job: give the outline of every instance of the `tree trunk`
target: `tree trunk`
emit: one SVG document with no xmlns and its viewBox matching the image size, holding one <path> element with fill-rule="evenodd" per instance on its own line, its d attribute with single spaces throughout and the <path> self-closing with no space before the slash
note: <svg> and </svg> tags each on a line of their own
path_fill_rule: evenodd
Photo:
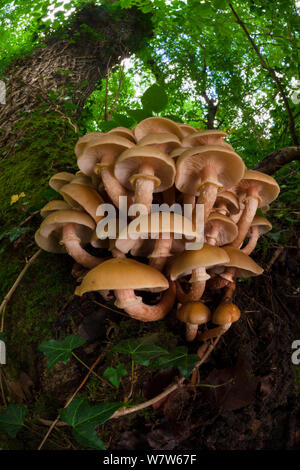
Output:
<svg viewBox="0 0 300 470">
<path fill-rule="evenodd" d="M 288 147 L 277 150 L 273 152 L 259 162 L 254 168 L 254 169 L 268 174 L 272 174 L 279 170 L 280 168 L 294 160 L 300 160 L 300 147 L 293 146 L 295 147 Z"/>
</svg>

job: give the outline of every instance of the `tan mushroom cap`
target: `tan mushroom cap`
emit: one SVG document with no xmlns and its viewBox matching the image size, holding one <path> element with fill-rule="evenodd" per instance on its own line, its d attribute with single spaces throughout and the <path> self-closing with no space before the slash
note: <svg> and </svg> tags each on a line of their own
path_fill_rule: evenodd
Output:
<svg viewBox="0 0 300 470">
<path fill-rule="evenodd" d="M 79 184 L 75 184 L 71 183 L 66 185 L 61 188 L 60 193 L 64 198 L 69 205 L 76 208 L 80 207 L 85 209 L 86 213 L 87 211 L 96 222 L 101 220 L 103 216 L 97 216 L 96 213 L 98 206 L 104 203 L 103 199 L 95 189 Z"/>
<path fill-rule="evenodd" d="M 137 141 L 138 142 L 148 134 L 157 133 L 171 133 L 176 135 L 177 137 L 182 138 L 183 136 L 183 132 L 178 124 L 171 120 L 167 118 L 159 117 L 151 117 L 143 120 L 134 127 L 133 132 Z"/>
<path fill-rule="evenodd" d="M 152 146 L 137 146 L 134 147 L 123 152 L 117 159 L 114 168 L 114 174 L 121 184 L 132 191 L 132 185 L 130 182 L 130 178 L 134 175 L 139 174 L 139 169 L 142 164 L 146 163 L 152 166 L 154 170 L 154 175 L 160 180 L 160 184 L 156 187 L 153 192 L 161 192 L 171 187 L 174 183 L 176 168 L 173 159 L 163 152 Z"/>
<path fill-rule="evenodd" d="M 230 243 L 237 237 L 238 233 L 238 228 L 236 224 L 228 217 L 224 215 L 217 212 L 212 212 L 209 216 L 207 221 L 205 225 L 205 233 L 209 233 L 213 225 L 217 225 L 219 231 L 216 239 L 217 245 L 222 246 Z"/>
<path fill-rule="evenodd" d="M 85 147 L 96 138 L 97 138 L 106 134 L 99 132 L 91 132 L 79 138 L 75 146 L 74 151 L 76 156 L 79 157 L 82 153 Z"/>
<path fill-rule="evenodd" d="M 238 186 L 238 191 L 245 191 L 251 187 L 256 186 L 258 189 L 260 199 L 258 207 L 262 207 L 266 206 L 276 199 L 280 191 L 280 187 L 274 178 L 269 175 L 263 173 L 255 170 L 246 170 L 244 175 Z"/>
<path fill-rule="evenodd" d="M 218 203 L 222 203 L 222 204 L 226 205 L 227 208 L 230 214 L 234 214 L 233 215 L 238 213 L 240 209 L 239 201 L 236 195 L 231 191 L 223 191 L 218 194 L 215 205 L 218 205 Z"/>
<path fill-rule="evenodd" d="M 208 145 L 191 148 L 187 150 L 177 159 L 176 164 L 177 171 L 175 183 L 178 190 L 186 194 L 199 195 L 198 189 L 200 184 L 205 182 L 201 180 L 201 171 L 208 165 L 214 168 L 217 174 L 218 180 L 224 190 L 228 189 L 239 182 L 244 175 L 245 167 L 244 163 L 240 156 L 233 151 L 221 146 L 215 145 Z"/>
<path fill-rule="evenodd" d="M 138 227 L 135 223 L 135 220 L 131 221 L 127 228 L 127 239 L 125 231 L 121 233 L 116 241 L 116 247 L 125 254 L 131 249 L 133 245 L 132 241 L 139 239 L 157 239 L 159 234 L 176 234 L 184 238 L 189 237 L 189 240 L 197 237 L 191 220 L 182 216 L 182 215 L 171 212 L 159 212 L 157 213 L 146 214 L 138 218 Z M 201 234 L 198 234 L 197 238 L 201 239 Z"/>
<path fill-rule="evenodd" d="M 211 312 L 209 308 L 205 304 L 201 302 L 188 302 L 180 307 L 176 312 L 176 316 L 181 322 L 199 325 L 206 323 L 211 319 Z"/>
<path fill-rule="evenodd" d="M 231 302 L 223 301 L 217 308 L 214 312 L 212 318 L 213 323 L 217 325 L 224 325 L 229 323 L 233 323 L 239 320 L 241 314 L 240 310 L 237 305 Z"/>
<path fill-rule="evenodd" d="M 228 267 L 232 267 L 236 268 L 235 273 L 235 277 L 250 277 L 257 276 L 262 274 L 263 270 L 252 258 L 244 253 L 238 249 L 229 246 L 227 247 L 223 247 L 230 259 L 228 262 L 224 263 L 224 266 Z"/>
<path fill-rule="evenodd" d="M 165 152 L 168 153 L 179 147 L 181 147 L 181 142 L 179 138 L 175 135 L 170 133 L 153 133 L 147 135 L 141 139 L 138 143 L 139 146 L 148 146 L 146 145 L 155 146 L 159 146 L 160 149 Z"/>
<path fill-rule="evenodd" d="M 185 137 L 192 134 L 197 132 L 197 129 L 196 129 L 192 126 L 188 124 L 177 123 L 179 126 L 183 134 L 183 137 Z"/>
<path fill-rule="evenodd" d="M 259 234 L 262 235 L 272 230 L 272 225 L 265 217 L 259 216 L 256 215 L 253 220 L 251 224 L 251 227 L 258 226 L 259 228 Z"/>
<path fill-rule="evenodd" d="M 76 233 L 81 242 L 82 245 L 89 243 L 92 233 L 95 228 L 95 224 L 92 218 L 86 213 L 74 210 L 61 210 L 52 213 L 45 218 L 35 236 L 36 243 L 43 249 L 46 251 L 57 253 L 65 252 L 64 246 L 60 246 L 62 235 L 62 230 L 64 225 L 71 223 L 76 225 Z"/>
<path fill-rule="evenodd" d="M 135 143 L 135 138 L 132 130 L 125 127 L 119 126 L 107 132 L 107 135 L 111 134 L 115 134 L 125 138 L 129 140 L 134 143 Z"/>
<path fill-rule="evenodd" d="M 76 288 L 75 294 L 80 296 L 89 291 L 123 289 L 152 290 L 154 289 L 158 292 L 168 289 L 169 285 L 168 281 L 164 275 L 157 270 L 147 265 L 143 264 L 131 259 L 121 258 L 113 258 L 102 263 L 87 273 L 82 282 L 81 285 Z"/>
<path fill-rule="evenodd" d="M 127 139 L 116 134 L 112 133 L 110 134 L 106 134 L 92 140 L 84 149 L 82 153 L 77 160 L 77 164 L 80 170 L 85 174 L 89 176 L 92 176 L 94 172 L 94 168 L 97 163 L 101 162 L 102 157 L 105 155 L 110 155 L 114 160 L 119 155 L 125 150 L 129 148 L 134 147 L 134 143 Z"/>
<path fill-rule="evenodd" d="M 171 158 L 175 159 L 179 157 L 185 150 L 186 152 L 186 148 L 180 147 L 178 147 L 172 151 L 169 155 Z"/>
<path fill-rule="evenodd" d="M 75 176 L 75 175 L 69 172 L 59 172 L 52 176 L 49 181 L 49 186 L 56 191 L 59 192 L 60 188 L 66 184 L 72 181 L 72 180 Z"/>
<path fill-rule="evenodd" d="M 84 173 L 80 171 L 79 170 L 71 181 L 72 184 L 79 184 L 85 186 L 92 187 L 90 188 L 95 188 L 95 186 L 94 182 L 91 177 L 84 174 Z"/>
<path fill-rule="evenodd" d="M 204 244 L 201 250 L 192 250 L 186 251 L 177 256 L 172 263 L 170 270 L 170 274 L 171 280 L 175 280 L 180 277 L 185 276 L 191 274 L 193 270 L 202 267 L 209 268 L 213 267 L 217 265 L 223 265 L 229 261 L 229 257 L 224 249 L 216 246 L 212 246 L 207 244 Z"/>
<path fill-rule="evenodd" d="M 197 132 L 187 136 L 182 140 L 182 146 L 187 148 L 204 145 L 220 145 L 224 146 L 233 151 L 234 151 L 233 147 L 221 138 L 229 136 L 224 132 L 219 130 L 206 130 L 204 131 Z"/>
<path fill-rule="evenodd" d="M 63 200 L 53 200 L 49 202 L 40 210 L 40 215 L 44 218 L 48 216 L 51 213 L 60 210 L 64 210 L 71 209 L 71 208 L 67 202 Z"/>
</svg>

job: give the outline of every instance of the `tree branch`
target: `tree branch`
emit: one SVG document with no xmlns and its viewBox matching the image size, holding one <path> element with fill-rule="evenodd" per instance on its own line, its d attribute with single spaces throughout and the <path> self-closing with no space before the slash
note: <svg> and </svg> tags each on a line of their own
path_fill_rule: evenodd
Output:
<svg viewBox="0 0 300 470">
<path fill-rule="evenodd" d="M 267 174 L 272 174 L 279 170 L 283 166 L 291 162 L 292 161 L 296 160 L 300 161 L 300 147 L 293 146 L 295 147 L 288 147 L 277 150 L 273 152 L 259 162 L 253 169 L 258 170 Z"/>
</svg>

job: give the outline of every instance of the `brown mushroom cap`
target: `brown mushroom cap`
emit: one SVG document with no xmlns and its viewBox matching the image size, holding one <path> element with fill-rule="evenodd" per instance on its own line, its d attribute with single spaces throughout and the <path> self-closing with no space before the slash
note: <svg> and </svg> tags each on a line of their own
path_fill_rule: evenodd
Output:
<svg viewBox="0 0 300 470">
<path fill-rule="evenodd" d="M 92 187 L 90 188 L 94 188 L 97 186 L 94 184 L 94 180 L 93 182 L 92 177 L 86 175 L 80 171 L 78 171 L 70 183 L 75 184 L 79 184 L 85 186 Z"/>
<path fill-rule="evenodd" d="M 181 139 L 183 137 L 183 133 L 178 124 L 171 120 L 166 118 L 160 117 L 151 117 L 144 120 L 137 124 L 133 130 L 133 132 L 137 141 L 138 142 L 148 134 L 157 133 L 170 133 L 174 134 Z"/>
<path fill-rule="evenodd" d="M 214 312 L 212 318 L 213 323 L 219 326 L 238 321 L 241 315 L 240 309 L 239 309 L 237 305 L 231 302 L 225 301 L 224 300 L 217 308 Z"/>
<path fill-rule="evenodd" d="M 66 185 L 61 188 L 60 193 L 64 198 L 69 205 L 76 208 L 80 207 L 84 208 L 86 212 L 88 212 L 96 222 L 100 221 L 104 216 L 97 216 L 96 212 L 99 205 L 103 204 L 103 199 L 95 189 L 79 184 L 75 184 L 71 183 Z"/>
<path fill-rule="evenodd" d="M 166 153 L 169 153 L 175 149 L 181 146 L 181 142 L 179 138 L 175 135 L 170 133 L 153 133 L 147 135 L 141 139 L 138 143 L 139 146 L 156 146 Z"/>
<path fill-rule="evenodd" d="M 214 224 L 218 229 L 218 233 L 216 241 L 217 245 L 220 246 L 231 243 L 238 235 L 238 229 L 236 224 L 228 217 L 224 215 L 217 212 L 212 212 L 209 216 L 207 221 L 205 225 L 205 233 L 209 233 Z"/>
<path fill-rule="evenodd" d="M 218 203 L 222 203 L 222 204 L 226 205 L 227 208 L 230 214 L 236 214 L 239 212 L 240 208 L 239 201 L 236 195 L 231 191 L 223 191 L 218 194 L 215 205 L 218 205 Z"/>
<path fill-rule="evenodd" d="M 74 210 L 61 210 L 52 213 L 45 218 L 35 235 L 36 243 L 44 250 L 49 252 L 58 253 L 66 252 L 64 246 L 60 244 L 62 236 L 62 232 L 63 226 L 69 223 L 76 224 L 76 233 L 81 242 L 82 245 L 89 243 L 92 232 L 95 228 L 95 224 L 91 217 L 86 213 Z"/>
<path fill-rule="evenodd" d="M 175 182 L 177 189 L 186 194 L 199 195 L 199 185 L 205 181 L 201 181 L 201 173 L 207 164 L 214 168 L 217 174 L 218 180 L 224 190 L 228 189 L 239 182 L 244 175 L 245 167 L 244 163 L 240 156 L 234 152 L 224 147 L 215 145 L 208 145 L 204 146 L 200 146 L 189 149 L 182 153 L 176 162 L 177 173 Z"/>
<path fill-rule="evenodd" d="M 199 325 L 206 323 L 211 319 L 211 312 L 209 308 L 205 304 L 201 302 L 188 302 L 180 307 L 176 312 L 176 316 L 181 322 Z"/>
<path fill-rule="evenodd" d="M 228 262 L 224 263 L 224 266 L 228 267 L 232 267 L 236 268 L 235 273 L 235 277 L 248 277 L 257 276 L 262 274 L 263 270 L 254 260 L 244 253 L 238 249 L 228 246 L 227 247 L 223 247 L 230 259 Z"/>
<path fill-rule="evenodd" d="M 272 225 L 265 217 L 259 216 L 256 215 L 253 220 L 251 224 L 251 227 L 258 226 L 259 230 L 259 234 L 260 236 L 272 230 Z"/>
<path fill-rule="evenodd" d="M 91 132 L 79 138 L 75 146 L 74 151 L 76 156 L 79 157 L 82 153 L 85 147 L 96 138 L 97 138 L 106 134 L 105 133 L 97 132 Z"/>
<path fill-rule="evenodd" d="M 171 158 L 175 159 L 179 157 L 185 150 L 186 152 L 186 148 L 180 147 L 178 147 L 173 150 L 172 151 L 169 155 Z"/>
<path fill-rule="evenodd" d="M 224 249 L 216 246 L 212 246 L 207 244 L 204 244 L 201 250 L 192 250 L 186 251 L 177 256 L 174 259 L 171 265 L 170 272 L 171 280 L 175 280 L 180 277 L 185 276 L 191 274 L 194 269 L 201 267 L 210 268 L 217 265 L 223 265 L 229 261 L 229 257 Z"/>
<path fill-rule="evenodd" d="M 59 172 L 52 176 L 49 181 L 49 186 L 53 189 L 58 192 L 61 188 L 61 187 L 70 182 L 74 179 L 75 175 L 71 173 L 67 172 Z"/>
<path fill-rule="evenodd" d="M 196 130 L 193 126 L 187 124 L 177 123 L 179 126 L 183 134 L 183 137 L 185 137 L 192 134 L 197 132 L 197 128 Z"/>
<path fill-rule="evenodd" d="M 138 146 L 138 145 L 125 151 L 117 158 L 114 168 L 114 174 L 121 184 L 132 191 L 131 177 L 138 174 L 140 166 L 145 162 L 153 167 L 155 176 L 160 180 L 160 184 L 155 188 L 153 192 L 160 192 L 171 187 L 174 183 L 176 168 L 173 159 L 153 146 Z"/>
<path fill-rule="evenodd" d="M 206 130 L 204 131 L 200 131 L 187 136 L 182 140 L 182 146 L 188 148 L 196 146 L 207 145 L 222 145 L 233 151 L 234 151 L 233 147 L 222 139 L 229 136 L 225 132 L 218 130 Z"/>
<path fill-rule="evenodd" d="M 244 192 L 248 190 L 251 187 L 255 186 L 258 190 L 260 199 L 258 207 L 262 207 L 266 206 L 276 199 L 280 191 L 279 185 L 274 178 L 269 175 L 260 172 L 255 170 L 246 170 L 242 180 L 239 183 L 237 190 Z"/>
<path fill-rule="evenodd" d="M 67 202 L 63 200 L 53 200 L 49 202 L 40 210 L 40 215 L 44 218 L 48 216 L 51 213 L 60 210 L 64 210 L 71 209 L 71 208 Z"/>
<path fill-rule="evenodd" d="M 75 294 L 80 296 L 89 291 L 106 290 L 136 289 L 139 290 L 154 290 L 158 292 L 168 289 L 169 285 L 168 281 L 164 275 L 155 269 L 147 265 L 143 264 L 131 259 L 121 258 L 113 258 L 102 263 L 87 273 L 82 282 L 81 285 L 76 288 Z"/>
<path fill-rule="evenodd" d="M 77 161 L 78 166 L 81 171 L 88 176 L 92 176 L 94 172 L 94 168 L 97 163 L 101 162 L 102 156 L 110 155 L 113 160 L 125 150 L 129 148 L 134 147 L 134 143 L 127 139 L 116 134 L 112 133 L 110 134 L 106 134 L 92 140 L 84 149 L 82 153 L 79 157 Z"/>
<path fill-rule="evenodd" d="M 125 127 L 119 126 L 106 133 L 109 134 L 115 134 L 125 138 L 135 143 L 135 138 L 132 130 Z"/>
</svg>

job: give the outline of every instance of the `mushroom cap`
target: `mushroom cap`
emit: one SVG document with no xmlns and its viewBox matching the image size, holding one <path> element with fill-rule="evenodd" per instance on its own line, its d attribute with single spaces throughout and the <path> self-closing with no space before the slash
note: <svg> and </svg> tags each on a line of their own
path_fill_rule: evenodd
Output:
<svg viewBox="0 0 300 470">
<path fill-rule="evenodd" d="M 89 176 L 93 176 L 95 164 L 99 163 L 104 155 L 108 155 L 112 158 L 112 162 L 126 149 L 134 147 L 134 143 L 127 139 L 116 134 L 113 133 L 109 134 L 105 134 L 94 139 L 83 149 L 83 151 L 77 160 L 77 164 L 80 170 L 85 174 Z"/>
<path fill-rule="evenodd" d="M 96 186 L 93 181 L 91 177 L 84 174 L 83 172 L 79 171 L 78 171 L 70 183 L 75 184 L 79 184 L 85 186 L 92 187 L 90 188 L 95 188 Z"/>
<path fill-rule="evenodd" d="M 76 288 L 75 294 L 80 296 L 89 291 L 124 289 L 150 290 L 161 291 L 168 289 L 169 285 L 168 281 L 164 275 L 157 270 L 145 264 L 143 264 L 131 259 L 121 258 L 113 258 L 100 264 L 87 273 L 82 282 L 81 285 Z"/>
<path fill-rule="evenodd" d="M 197 132 L 197 129 L 196 129 L 192 126 L 188 124 L 183 123 L 178 123 L 179 126 L 183 134 L 183 137 L 185 137 L 192 134 Z"/>
<path fill-rule="evenodd" d="M 201 250 L 192 250 L 186 251 L 182 253 L 175 257 L 171 265 L 170 272 L 170 276 L 171 280 L 175 280 L 180 277 L 185 276 L 191 274 L 194 269 L 201 267 L 210 268 L 217 265 L 223 265 L 229 261 L 229 257 L 224 249 L 219 247 L 206 244 L 204 244 Z"/>
<path fill-rule="evenodd" d="M 259 232 L 260 236 L 272 230 L 272 225 L 265 217 L 259 216 L 256 215 L 253 219 L 252 224 L 251 222 L 251 227 L 256 226 L 260 227 L 259 228 Z"/>
<path fill-rule="evenodd" d="M 198 325 L 208 322 L 211 318 L 211 312 L 209 308 L 203 303 L 198 301 L 199 302 L 189 302 L 183 305 L 178 309 L 176 313 L 176 317 L 182 322 L 187 323 Z"/>
<path fill-rule="evenodd" d="M 76 208 L 81 207 L 92 216 L 93 219 L 97 222 L 103 218 L 102 216 L 97 216 L 96 213 L 98 206 L 104 203 L 103 199 L 95 189 L 79 184 L 75 184 L 72 183 L 65 185 L 61 188 L 60 193 L 64 198 L 69 205 Z"/>
<path fill-rule="evenodd" d="M 239 201 L 236 195 L 231 191 L 222 191 L 217 195 L 216 204 L 220 203 L 225 204 L 230 214 L 236 214 L 240 211 Z"/>
<path fill-rule="evenodd" d="M 132 186 L 129 180 L 131 176 L 139 173 L 140 166 L 145 162 L 153 167 L 154 171 L 154 175 L 160 179 L 160 185 L 155 188 L 153 192 L 161 192 L 171 187 L 174 183 L 176 171 L 175 164 L 172 158 L 165 153 L 152 146 L 140 146 L 138 145 L 125 151 L 117 158 L 114 168 L 114 174 L 121 184 L 132 191 Z"/>
<path fill-rule="evenodd" d="M 104 135 L 104 133 L 98 132 L 91 132 L 79 138 L 75 146 L 74 151 L 76 156 L 79 157 L 82 153 L 85 147 L 91 142 L 96 138 Z"/>
<path fill-rule="evenodd" d="M 116 241 L 116 248 L 126 254 L 132 247 L 132 240 L 141 239 L 157 239 L 160 234 L 177 234 L 183 237 L 190 237 L 190 239 L 195 239 L 195 230 L 191 220 L 179 214 L 171 212 L 157 212 L 143 215 L 139 217 L 139 224 L 136 228 L 135 220 L 131 221 L 127 228 L 127 238 L 125 238 L 126 232 L 121 233 Z M 201 238 L 201 234 L 199 234 L 199 238 Z"/>
<path fill-rule="evenodd" d="M 119 126 L 107 132 L 107 135 L 111 134 L 115 134 L 125 138 L 135 143 L 135 138 L 132 130 L 122 126 Z"/>
<path fill-rule="evenodd" d="M 169 156 L 174 159 L 178 158 L 185 150 L 186 152 L 186 148 L 180 147 L 178 147 L 176 148 L 170 152 Z"/>
<path fill-rule="evenodd" d="M 255 186 L 257 187 L 261 200 L 258 207 L 262 207 L 266 206 L 276 199 L 280 191 L 280 187 L 274 178 L 264 173 L 254 170 L 246 170 L 242 180 L 239 183 L 238 187 L 238 191 L 247 191 L 248 188 Z"/>
<path fill-rule="evenodd" d="M 231 302 L 225 301 L 224 300 L 217 308 L 214 312 L 212 318 L 213 323 L 217 325 L 223 325 L 228 323 L 232 323 L 238 321 L 241 315 L 240 309 L 239 309 L 237 305 Z"/>
<path fill-rule="evenodd" d="M 62 210 L 53 212 L 45 218 L 35 235 L 36 244 L 46 251 L 57 253 L 65 252 L 64 247 L 60 245 L 63 226 L 69 223 L 76 224 L 76 233 L 78 237 L 83 245 L 89 243 L 92 232 L 95 228 L 95 224 L 92 218 L 87 214 L 83 212 L 74 210 Z"/>
<path fill-rule="evenodd" d="M 60 188 L 66 184 L 70 182 L 71 182 L 75 175 L 73 173 L 67 172 L 59 172 L 52 176 L 49 181 L 49 186 L 56 191 L 59 192 Z"/>
<path fill-rule="evenodd" d="M 228 217 L 224 215 L 217 212 L 212 212 L 209 216 L 207 221 L 205 225 L 205 233 L 209 233 L 209 232 L 213 225 L 217 225 L 219 229 L 217 240 L 217 245 L 220 246 L 231 243 L 238 235 L 238 228 L 236 224 Z"/>
<path fill-rule="evenodd" d="M 183 152 L 176 162 L 177 171 L 175 183 L 177 188 L 184 193 L 194 195 L 199 195 L 198 191 L 199 185 L 205 181 L 201 179 L 201 171 L 208 165 L 214 168 L 217 174 L 218 180 L 222 185 L 224 190 L 228 189 L 239 182 L 242 178 L 244 174 L 245 168 L 244 162 L 239 155 L 223 146 L 215 145 L 206 145 L 192 148 Z"/>
<path fill-rule="evenodd" d="M 233 147 L 221 138 L 229 136 L 224 132 L 219 130 L 205 130 L 191 134 L 185 137 L 182 141 L 182 146 L 188 148 L 196 146 L 207 145 L 209 144 L 214 145 L 221 145 L 226 147 L 233 151 L 234 151 Z"/>
<path fill-rule="evenodd" d="M 146 145 L 155 146 L 159 145 L 165 147 L 163 151 L 167 153 L 168 153 L 179 147 L 181 147 L 181 142 L 179 138 L 175 135 L 170 133 L 151 133 L 142 138 L 138 143 L 139 146 L 148 146 Z"/>
<path fill-rule="evenodd" d="M 159 117 L 150 117 L 143 120 L 134 127 L 133 132 L 135 137 L 138 143 L 143 137 L 149 134 L 154 133 L 171 133 L 176 135 L 177 137 L 182 138 L 183 136 L 183 132 L 178 124 L 171 120 L 167 118 Z"/>
<path fill-rule="evenodd" d="M 47 217 L 50 213 L 61 210 L 64 210 L 71 209 L 71 208 L 67 202 L 63 200 L 51 200 L 40 210 L 40 214 L 43 218 Z"/>
<path fill-rule="evenodd" d="M 231 259 L 223 265 L 227 267 L 232 267 L 236 268 L 235 275 L 237 277 L 248 277 L 257 276 L 262 274 L 263 270 L 252 258 L 244 253 L 238 249 L 233 247 L 228 246 L 223 248 Z"/>
</svg>

